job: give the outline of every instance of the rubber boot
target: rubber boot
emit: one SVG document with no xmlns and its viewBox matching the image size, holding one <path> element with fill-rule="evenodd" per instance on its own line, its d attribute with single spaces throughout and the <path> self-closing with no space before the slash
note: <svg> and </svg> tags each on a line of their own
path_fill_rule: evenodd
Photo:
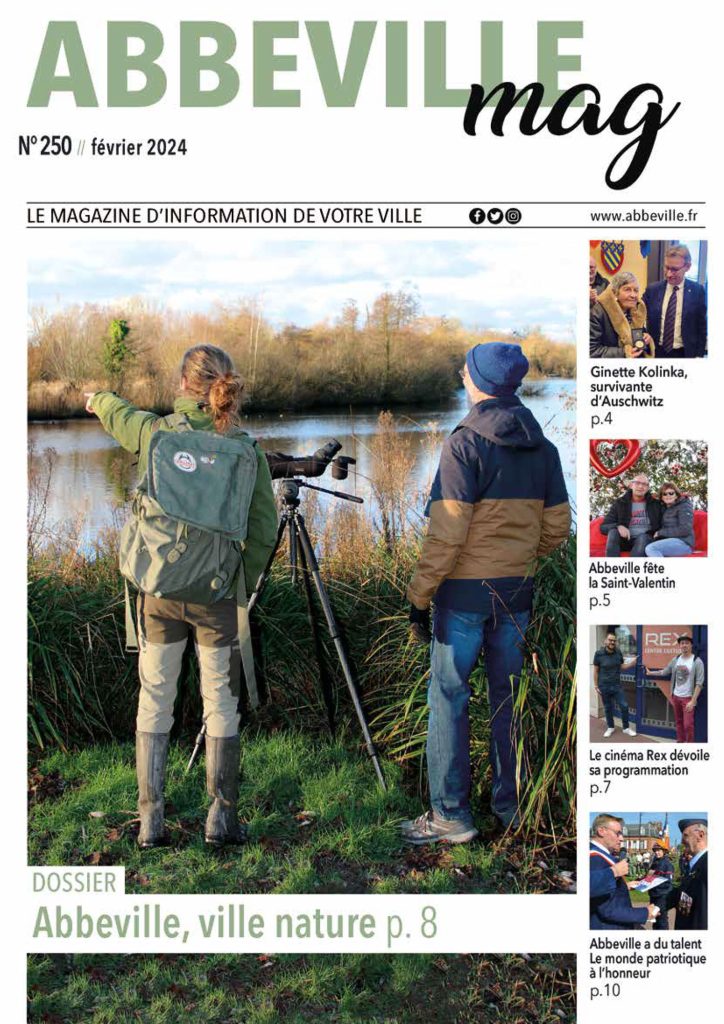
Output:
<svg viewBox="0 0 724 1024">
<path fill-rule="evenodd" d="M 166 765 L 169 743 L 169 734 L 158 733 L 136 732 L 136 762 L 139 796 L 140 827 L 137 841 L 139 848 L 146 849 L 164 845 L 166 841 L 164 829 L 164 789 Z"/>
<path fill-rule="evenodd" d="M 238 734 L 230 737 L 212 737 L 207 734 L 205 741 L 207 792 L 212 801 L 206 820 L 205 833 L 205 840 L 207 844 L 218 846 L 245 842 L 245 833 L 239 822 L 237 809 L 240 766 L 240 742 Z"/>
</svg>

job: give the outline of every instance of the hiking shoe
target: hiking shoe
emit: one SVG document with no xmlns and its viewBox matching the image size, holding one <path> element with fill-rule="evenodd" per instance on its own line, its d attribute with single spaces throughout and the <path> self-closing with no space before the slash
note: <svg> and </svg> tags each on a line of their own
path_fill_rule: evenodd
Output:
<svg viewBox="0 0 724 1024">
<path fill-rule="evenodd" d="M 623 733 L 629 736 L 635 737 L 637 735 L 636 731 L 631 728 L 632 727 L 628 727 L 624 729 L 623 728 Z"/>
<path fill-rule="evenodd" d="M 604 738 L 608 738 L 615 732 L 615 728 L 614 727 L 610 727 L 605 730 L 605 731 L 603 735 Z"/>
<path fill-rule="evenodd" d="M 440 841 L 452 844 L 460 844 L 470 842 L 478 835 L 478 830 L 472 825 L 456 819 L 446 819 L 436 815 L 433 811 L 428 811 L 415 819 L 403 821 L 400 825 L 403 841 L 415 845 L 423 845 Z"/>
</svg>

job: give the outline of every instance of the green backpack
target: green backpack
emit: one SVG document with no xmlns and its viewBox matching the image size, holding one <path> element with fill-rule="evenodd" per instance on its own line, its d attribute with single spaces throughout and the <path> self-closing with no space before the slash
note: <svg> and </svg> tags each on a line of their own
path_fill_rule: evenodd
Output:
<svg viewBox="0 0 724 1024">
<path fill-rule="evenodd" d="M 210 605 L 228 596 L 236 589 L 243 660 L 251 697 L 249 674 L 250 649 L 242 552 L 247 533 L 248 515 L 257 475 L 256 442 L 242 431 L 220 434 L 193 429 L 185 415 L 181 414 L 160 419 L 150 441 L 147 470 L 137 487 L 132 506 L 132 514 L 121 532 L 119 558 L 121 574 L 137 589 L 154 597 Z M 127 649 L 138 649 L 127 590 Z"/>
</svg>

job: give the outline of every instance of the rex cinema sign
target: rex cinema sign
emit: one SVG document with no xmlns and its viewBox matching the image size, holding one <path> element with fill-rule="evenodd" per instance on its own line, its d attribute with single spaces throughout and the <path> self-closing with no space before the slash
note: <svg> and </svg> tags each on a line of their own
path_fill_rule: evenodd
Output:
<svg viewBox="0 0 724 1024">
<path fill-rule="evenodd" d="M 464 108 L 462 127 L 466 135 L 476 136 L 483 110 L 489 115 L 489 132 L 499 138 L 509 128 L 529 137 L 545 131 L 556 137 L 578 131 L 592 137 L 607 132 L 626 141 L 605 169 L 605 183 L 613 190 L 624 190 L 635 183 L 646 168 L 659 134 L 679 109 L 679 101 L 665 109 L 663 91 L 651 81 L 632 86 L 611 103 L 592 82 L 585 82 L 560 90 L 559 73 L 581 71 L 581 55 L 559 53 L 561 39 L 583 39 L 583 21 L 537 21 L 537 79 L 521 87 L 503 77 L 503 21 L 477 22 L 480 58 L 478 69 L 455 68 L 457 82 L 468 82 L 479 73 L 480 81 L 466 87 L 448 84 L 447 22 L 425 20 L 422 25 L 400 21 L 354 21 L 350 29 L 334 32 L 329 21 L 252 21 L 246 52 L 238 54 L 236 29 L 223 21 L 179 21 L 173 47 L 178 65 L 179 107 L 221 107 L 238 100 L 243 70 L 244 91 L 254 107 L 302 107 L 302 92 L 294 78 L 300 48 L 308 48 L 327 107 L 355 107 L 364 80 L 372 74 L 382 75 L 385 108 L 410 107 L 410 26 L 417 46 L 422 45 L 422 81 L 415 80 L 424 107 Z M 150 107 L 167 98 L 169 58 L 163 31 L 151 22 L 137 20 L 106 22 L 106 107 Z M 46 27 L 27 102 L 28 107 L 47 107 L 55 93 L 70 93 L 77 107 L 100 107 L 95 77 L 78 21 L 50 21 Z"/>
</svg>

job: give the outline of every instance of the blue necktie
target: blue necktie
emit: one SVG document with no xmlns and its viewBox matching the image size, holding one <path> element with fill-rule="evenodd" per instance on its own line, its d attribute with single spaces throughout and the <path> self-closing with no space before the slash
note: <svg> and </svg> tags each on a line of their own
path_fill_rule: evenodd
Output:
<svg viewBox="0 0 724 1024">
<path fill-rule="evenodd" d="M 677 298 L 678 286 L 673 286 L 672 292 L 667 306 L 664 324 L 662 346 L 665 353 L 669 354 L 673 351 L 674 343 L 675 326 L 677 307 Z"/>
</svg>

